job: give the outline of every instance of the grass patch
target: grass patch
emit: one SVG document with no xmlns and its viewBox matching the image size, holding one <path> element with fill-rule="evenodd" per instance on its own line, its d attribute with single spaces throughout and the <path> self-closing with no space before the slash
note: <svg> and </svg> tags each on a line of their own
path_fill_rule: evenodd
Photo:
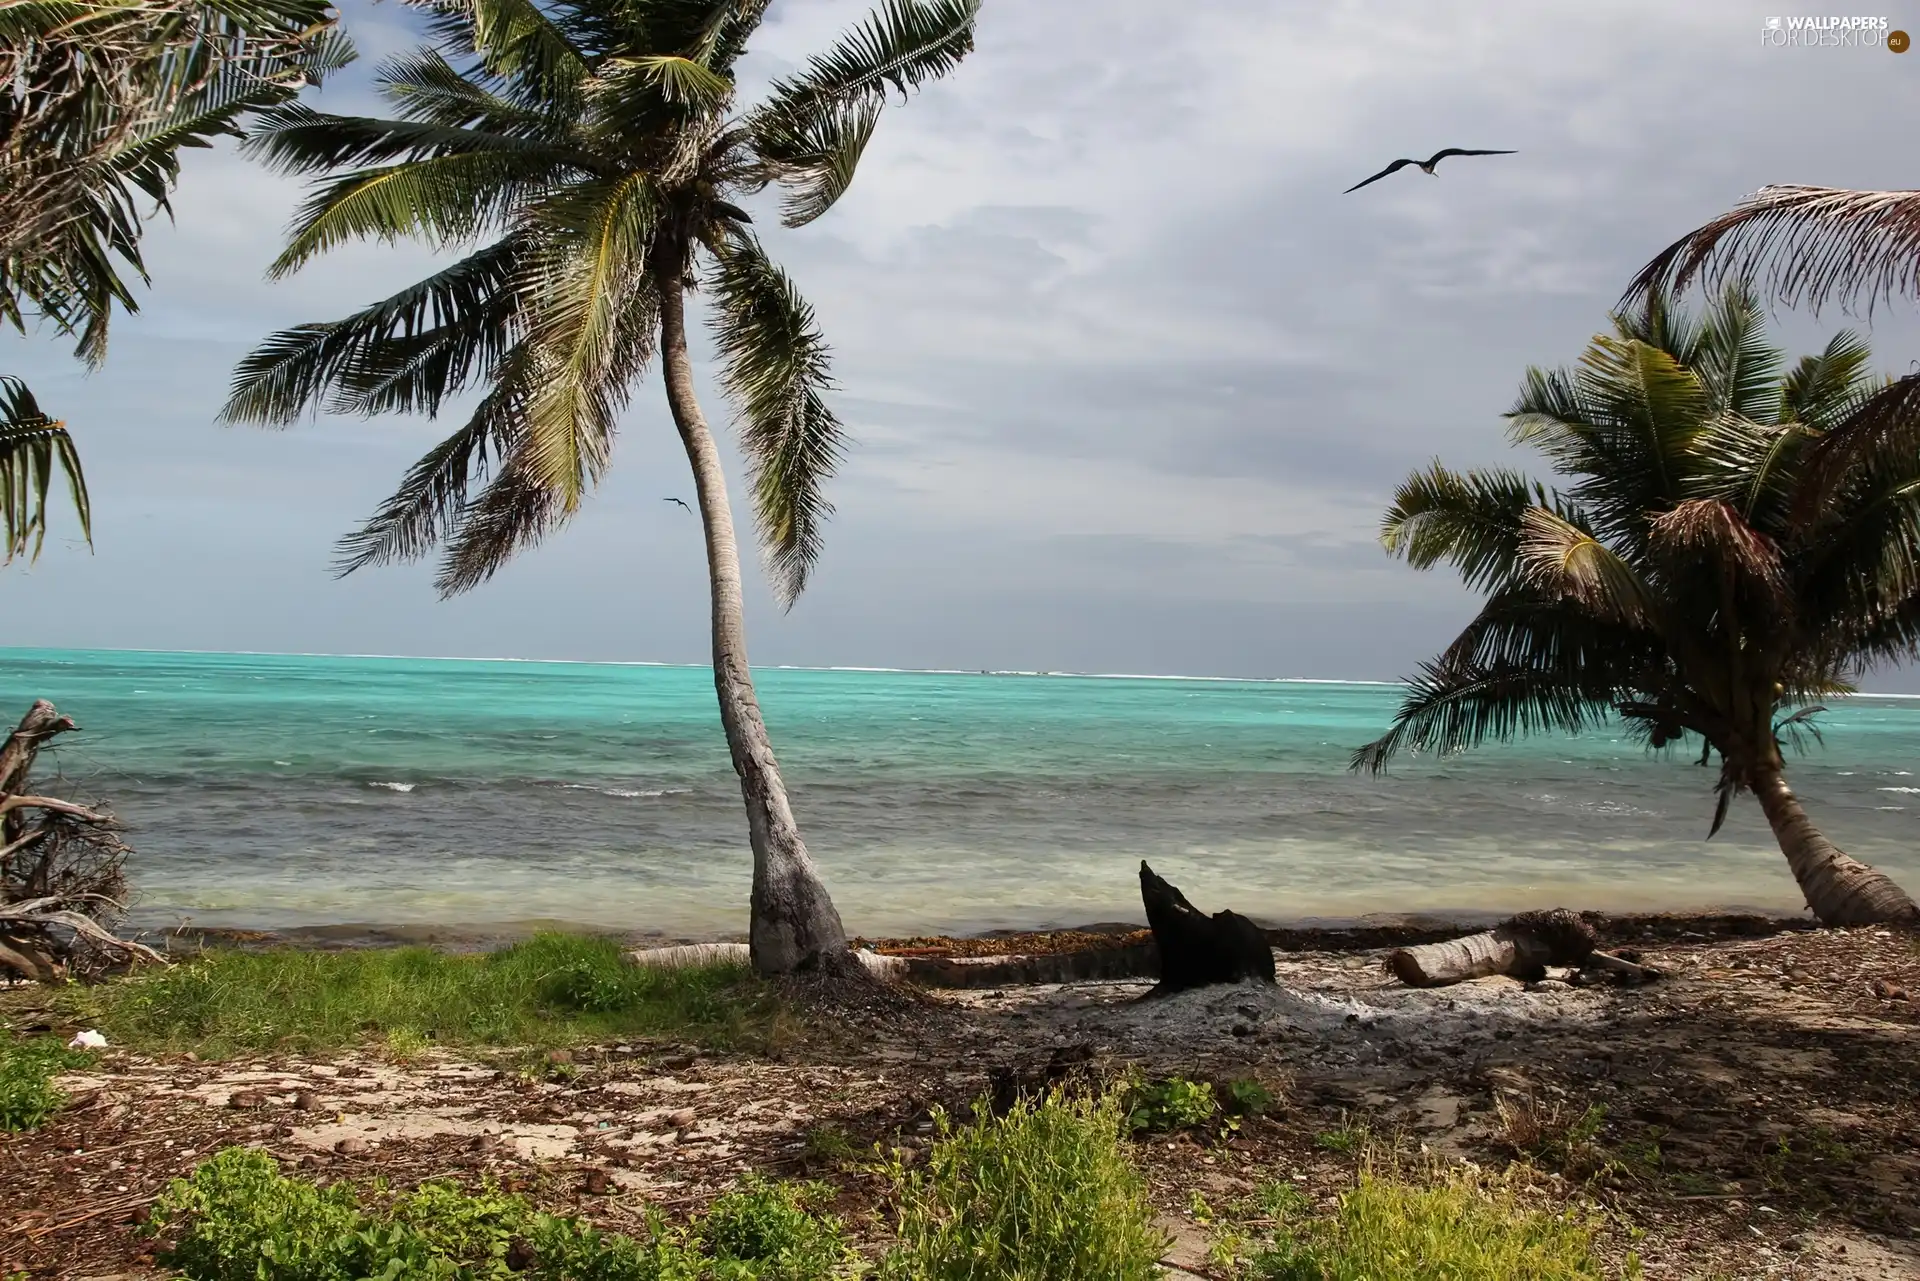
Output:
<svg viewBox="0 0 1920 1281">
<path fill-rule="evenodd" d="M 162 1239 L 161 1261 L 195 1281 L 354 1281 L 358 1278 L 428 1278 L 461 1281 L 518 1276 L 537 1281 L 821 1281 L 849 1273 L 856 1257 L 838 1220 L 811 1210 L 816 1188 L 751 1180 L 715 1201 L 706 1213 L 675 1229 L 656 1217 L 644 1238 L 601 1232 L 577 1220 L 538 1212 L 519 1198 L 488 1189 L 474 1195 L 447 1183 L 427 1183 L 402 1196 L 388 1197 L 378 1185 L 365 1194 L 344 1183 L 325 1187 L 283 1175 L 272 1158 L 257 1150 L 234 1147 L 203 1163 L 190 1179 L 177 1180 L 156 1204 L 147 1230 Z"/>
<path fill-rule="evenodd" d="M 1120 1096 L 1067 1098 L 1056 1092 L 1036 1102 L 1021 1099 L 1005 1116 L 995 1117 L 980 1105 L 971 1124 L 959 1125 L 942 1110 L 935 1113 L 936 1139 L 923 1168 L 909 1172 L 896 1163 L 892 1171 L 899 1203 L 899 1246 L 886 1257 L 880 1272 L 888 1281 L 1149 1281 L 1167 1244 L 1152 1225 L 1145 1183 L 1126 1155 L 1127 1110 Z"/>
<path fill-rule="evenodd" d="M 781 1017 L 778 999 L 741 966 L 670 970 L 629 966 L 613 940 L 550 933 L 490 954 L 451 954 L 423 947 L 327 952 L 287 949 L 262 952 L 217 951 L 174 967 L 91 988 L 72 988 L 66 1000 L 120 1044 L 161 1052 L 190 1050 L 208 1058 L 269 1049 L 321 1050 L 378 1042 L 395 1058 L 413 1057 L 436 1045 L 557 1045 L 604 1038 L 665 1036 L 716 1046 L 764 1043 Z"/>
<path fill-rule="evenodd" d="M 92 1055 L 67 1049 L 51 1036 L 32 1039 L 0 1041 L 0 1132 L 20 1132 L 36 1128 L 63 1105 L 65 1098 L 52 1084 L 52 1077 L 65 1070 L 86 1066 L 92 1062 Z"/>
<path fill-rule="evenodd" d="M 1254 1281 L 1379 1281 L 1391 1277 L 1445 1278 L 1449 1281 L 1605 1281 L 1608 1276 L 1596 1244 L 1596 1218 L 1580 1210 L 1548 1211 L 1533 1207 L 1510 1179 L 1454 1170 L 1427 1168 L 1410 1178 L 1403 1170 L 1366 1168 L 1330 1219 L 1310 1219 L 1304 1199 L 1284 1184 L 1263 1200 L 1277 1225 L 1269 1241 L 1252 1256 L 1246 1275 Z M 1639 1265 L 1630 1256 L 1624 1278 L 1639 1277 Z"/>
</svg>

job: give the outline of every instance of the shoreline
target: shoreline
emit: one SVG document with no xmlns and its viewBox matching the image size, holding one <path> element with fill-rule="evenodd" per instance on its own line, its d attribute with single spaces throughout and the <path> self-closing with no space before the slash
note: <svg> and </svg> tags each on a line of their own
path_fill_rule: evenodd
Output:
<svg viewBox="0 0 1920 1281">
<path fill-rule="evenodd" d="M 268 929 L 187 926 L 137 935 L 171 953 L 217 947 L 257 950 L 341 951 L 422 946 L 453 952 L 485 952 L 503 949 L 540 933 L 557 932 L 605 938 L 636 948 L 747 941 L 746 931 L 681 935 L 670 931 L 608 928 L 554 920 L 530 920 L 480 925 L 352 922 Z M 1348 918 L 1310 918 L 1259 922 L 1273 948 L 1285 952 L 1355 952 L 1438 941 L 1484 930 L 1511 914 L 1486 912 L 1377 914 Z M 1821 928 L 1809 915 L 1733 906 L 1654 912 L 1615 912 L 1575 908 L 1610 941 L 1752 938 Z M 955 955 L 991 956 L 1002 949 L 982 946 L 1002 942 L 1010 952 L 1084 951 L 1125 945 L 1122 940 L 1148 930 L 1144 921 L 1100 921 L 1027 930 L 1002 928 L 968 933 L 925 933 L 895 936 L 849 936 L 855 946 L 947 951 Z"/>
</svg>

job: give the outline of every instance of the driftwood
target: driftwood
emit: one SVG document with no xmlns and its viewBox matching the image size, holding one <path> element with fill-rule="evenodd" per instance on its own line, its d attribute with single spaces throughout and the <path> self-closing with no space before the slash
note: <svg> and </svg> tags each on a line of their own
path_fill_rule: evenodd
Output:
<svg viewBox="0 0 1920 1281">
<path fill-rule="evenodd" d="M 107 970 L 140 961 L 162 961 L 152 949 L 117 937 L 106 924 L 121 915 L 126 847 L 110 812 L 69 799 L 41 794 L 29 781 L 39 749 L 54 736 L 80 728 L 47 701 L 38 699 L 0 746 L 0 972 L 47 982 L 67 973 Z"/>
<path fill-rule="evenodd" d="M 1154 873 L 1144 860 L 1139 871 L 1143 902 L 1160 958 L 1160 981 L 1149 995 L 1163 995 L 1202 986 L 1258 980 L 1275 983 L 1275 963 L 1265 932 L 1247 917 L 1226 909 L 1207 917 L 1189 903 L 1178 889 Z"/>
<path fill-rule="evenodd" d="M 1597 935 L 1591 924 L 1566 909 L 1520 913 L 1488 931 L 1446 941 L 1397 949 L 1388 956 L 1387 967 L 1403 982 L 1414 987 L 1436 987 L 1494 975 L 1506 975 L 1530 982 L 1544 978 L 1548 966 L 1601 970 L 1626 981 L 1644 982 L 1657 972 L 1597 950 Z"/>
<path fill-rule="evenodd" d="M 723 965 L 748 965 L 752 962 L 750 945 L 745 943 L 700 943 L 642 949 L 626 953 L 627 963 L 648 968 L 676 969 Z M 887 978 L 903 977 L 907 968 L 907 958 L 886 956 L 869 951 L 857 951 L 854 955 L 874 977 Z"/>
</svg>

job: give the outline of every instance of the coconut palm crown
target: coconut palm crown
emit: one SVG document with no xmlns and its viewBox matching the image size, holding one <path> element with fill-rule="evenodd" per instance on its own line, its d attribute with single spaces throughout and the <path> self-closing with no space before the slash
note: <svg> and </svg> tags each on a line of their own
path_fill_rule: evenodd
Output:
<svg viewBox="0 0 1920 1281">
<path fill-rule="evenodd" d="M 1453 472 L 1436 463 L 1403 483 L 1382 523 L 1384 546 L 1421 569 L 1446 561 L 1487 598 L 1476 619 L 1413 680 L 1389 732 L 1354 755 L 1354 768 L 1378 772 L 1399 751 L 1446 753 L 1533 732 L 1579 733 L 1617 718 L 1654 748 L 1697 749 L 1701 765 L 1719 758 L 1718 803 L 1708 835 L 1718 831 L 1736 794 L 1754 792 L 1813 911 L 1828 924 L 1915 918 L 1915 903 L 1886 876 L 1842 853 L 1817 831 L 1785 781 L 1783 749 L 1814 735 L 1819 700 L 1850 692 L 1862 669 L 1920 653 L 1920 454 L 1853 465 L 1818 504 L 1804 501 L 1822 441 L 1885 385 L 1867 375 L 1868 348 L 1849 332 L 1789 368 L 1765 337 L 1761 309 L 1737 287 L 1723 294 L 1698 323 L 1672 310 L 1658 290 L 1593 339 L 1577 370 L 1530 371 L 1508 419 L 1512 439 L 1541 451 L 1560 482 L 1552 488 L 1511 469 Z"/>
<path fill-rule="evenodd" d="M 442 551 L 437 585 L 444 596 L 471 589 L 570 518 L 603 475 L 635 381 L 659 356 L 670 410 L 695 476 L 712 586 L 715 679 L 755 851 L 752 954 L 762 972 L 843 961 L 845 934 L 801 844 L 747 673 L 737 546 L 718 452 L 697 402 L 687 347 L 685 295 L 703 289 L 751 480 L 751 498 L 777 594 L 791 606 L 819 557 L 828 505 L 823 490 L 843 450 L 843 427 L 828 404 L 829 354 L 810 307 L 763 248 L 743 201 L 777 187 L 785 226 L 796 229 L 824 215 L 846 191 L 887 100 L 950 72 L 971 49 L 978 0 L 887 0 L 857 27 L 744 107 L 736 101 L 736 68 L 769 5 L 761 0 L 409 0 L 428 17 L 431 44 L 387 62 L 377 78 L 392 118 L 342 117 L 291 103 L 265 121 L 246 146 L 269 165 L 317 180 L 271 273 L 283 277 L 348 241 L 409 239 L 464 256 L 430 276 L 339 321 L 302 325 L 270 337 L 237 369 L 227 419 L 281 425 L 319 408 L 337 414 L 436 413 L 461 391 L 480 393 L 464 423 L 417 463 L 391 498 L 341 546 L 341 572 Z"/>
</svg>

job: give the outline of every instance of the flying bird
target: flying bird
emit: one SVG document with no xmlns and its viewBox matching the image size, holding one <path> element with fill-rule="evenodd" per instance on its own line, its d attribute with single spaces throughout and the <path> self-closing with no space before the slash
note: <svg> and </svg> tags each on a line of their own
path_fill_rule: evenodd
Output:
<svg viewBox="0 0 1920 1281">
<path fill-rule="evenodd" d="M 677 504 L 692 514 L 692 509 L 682 500 L 676 497 L 667 497 L 662 500 L 664 501 Z"/>
<path fill-rule="evenodd" d="M 1435 169 L 1439 161 L 1450 156 L 1474 156 L 1508 154 L 1517 154 L 1511 150 L 1489 150 L 1449 148 L 1440 151 L 1424 162 L 1405 158 L 1397 159 L 1384 169 L 1347 190 L 1346 194 L 1386 177 L 1409 165 L 1414 165 L 1429 176 L 1436 176 Z"/>
</svg>

